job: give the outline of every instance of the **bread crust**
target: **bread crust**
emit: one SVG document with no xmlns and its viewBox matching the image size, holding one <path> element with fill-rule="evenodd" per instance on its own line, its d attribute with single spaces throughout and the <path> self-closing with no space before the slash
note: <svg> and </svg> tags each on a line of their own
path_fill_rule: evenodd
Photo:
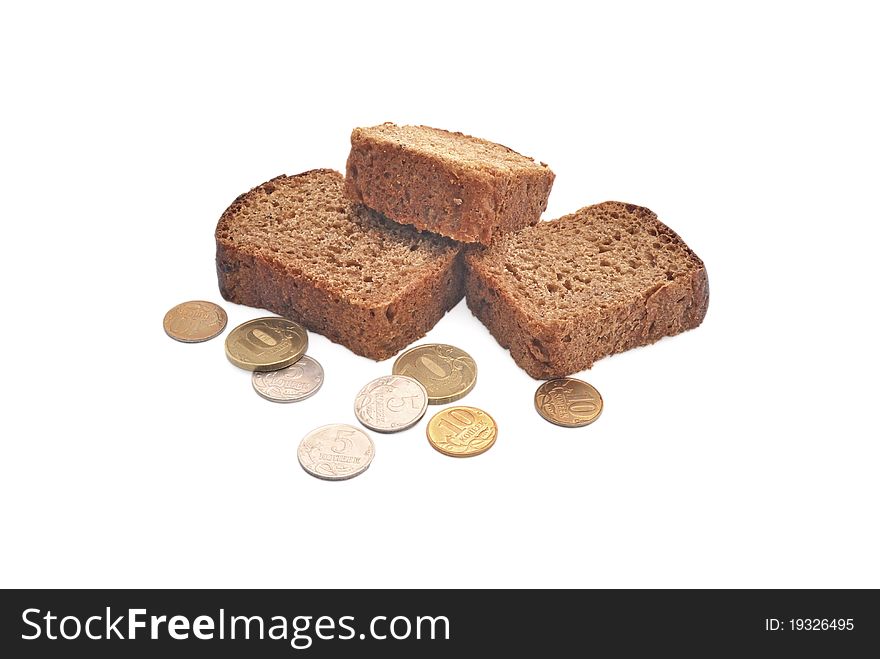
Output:
<svg viewBox="0 0 880 659">
<path fill-rule="evenodd" d="M 443 235 L 461 242 L 490 244 L 497 234 L 514 231 L 538 222 L 546 206 L 555 175 L 545 164 L 534 162 L 506 147 L 461 134 L 423 127 L 418 128 L 454 138 L 465 147 L 473 143 L 488 145 L 522 161 L 512 168 L 485 163 L 477 167 L 470 163 L 439 156 L 413 143 L 390 141 L 377 133 L 377 129 L 395 127 L 392 123 L 380 127 L 354 129 L 351 136 L 351 150 L 346 167 L 346 194 L 352 199 L 378 211 L 398 222 Z"/>
<path fill-rule="evenodd" d="M 473 314 L 480 319 L 503 347 L 509 349 L 514 361 L 535 379 L 546 379 L 565 376 L 591 367 L 600 358 L 654 342 L 701 325 L 708 309 L 709 287 L 705 265 L 677 234 L 659 221 L 649 210 L 631 205 L 625 205 L 651 222 L 657 230 L 682 246 L 689 258 L 690 268 L 670 280 L 659 281 L 635 293 L 623 302 L 605 307 L 585 307 L 564 318 L 547 318 L 522 303 L 508 281 L 487 269 L 485 259 L 492 249 L 470 248 L 465 256 L 465 287 L 467 303 Z M 541 224 L 543 230 L 552 231 L 555 220 Z M 577 212 L 589 211 L 590 207 Z"/>
<path fill-rule="evenodd" d="M 380 300 L 369 301 L 349 293 L 330 282 L 307 276 L 293 264 L 228 239 L 227 222 L 241 212 L 249 197 L 265 186 L 290 178 L 282 175 L 237 198 L 221 217 L 216 232 L 216 266 L 220 291 L 224 299 L 240 304 L 265 309 L 300 323 L 310 330 L 324 335 L 332 341 L 344 345 L 357 354 L 376 360 L 387 359 L 429 331 L 463 296 L 463 258 L 460 250 L 453 245 L 438 258 L 409 286 L 390 291 Z M 331 170 L 314 170 L 300 175 L 331 172 L 337 177 L 341 176 Z"/>
</svg>

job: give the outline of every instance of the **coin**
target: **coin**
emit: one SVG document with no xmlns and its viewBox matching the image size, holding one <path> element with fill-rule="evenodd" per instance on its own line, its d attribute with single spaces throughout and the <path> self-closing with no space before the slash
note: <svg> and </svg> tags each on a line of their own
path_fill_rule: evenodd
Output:
<svg viewBox="0 0 880 659">
<path fill-rule="evenodd" d="M 431 418 L 427 427 L 427 436 L 431 445 L 440 452 L 453 457 L 469 457 L 481 454 L 493 446 L 497 437 L 497 425 L 492 417 L 482 410 L 473 407 L 455 406 L 440 411 Z"/>
<path fill-rule="evenodd" d="M 193 343 L 206 341 L 219 335 L 225 329 L 227 322 L 227 314 L 222 308 L 212 302 L 202 301 L 189 301 L 177 305 L 167 312 L 163 321 L 164 330 L 168 336 L 180 342 Z"/>
<path fill-rule="evenodd" d="M 310 397 L 318 391 L 323 383 L 324 377 L 323 369 L 319 363 L 308 355 L 304 355 L 295 363 L 283 369 L 265 372 L 255 371 L 252 375 L 252 384 L 256 392 L 265 399 L 275 402 L 283 403 L 300 401 Z"/>
<path fill-rule="evenodd" d="M 281 317 L 264 317 L 245 322 L 231 331 L 227 337 L 225 345 L 226 355 L 231 362 L 240 368 L 251 371 L 272 371 L 287 367 L 300 359 L 307 349 L 308 341 L 306 330 L 299 324 Z"/>
<path fill-rule="evenodd" d="M 555 424 L 566 427 L 579 427 L 588 425 L 597 419 L 603 410 L 603 401 L 601 396 L 595 388 L 586 382 L 572 378 L 560 378 L 545 382 L 539 386 L 535 394 L 535 406 L 539 414 L 545 419 Z"/>
<path fill-rule="evenodd" d="M 370 437 L 360 429 L 344 424 L 331 424 L 316 429 L 307 434 L 300 443 L 297 453 L 298 459 L 303 469 L 315 477 L 327 480 L 344 480 L 360 475 L 369 467 L 374 455 L 374 444 Z"/>
<path fill-rule="evenodd" d="M 394 375 L 376 378 L 363 387 L 356 397 L 355 404 L 355 415 L 363 425 L 375 431 L 388 433 L 404 430 L 416 424 L 425 413 L 428 403 L 428 397 L 424 387 L 416 380 L 407 376 Z"/>
<path fill-rule="evenodd" d="M 467 353 L 453 346 L 442 344 L 425 344 L 410 349 L 399 356 L 392 367 L 392 372 L 397 375 L 406 375 L 419 381 L 427 391 L 429 404 L 446 404 L 460 399 L 472 390 L 476 383 L 477 371 L 476 363 Z"/>
</svg>

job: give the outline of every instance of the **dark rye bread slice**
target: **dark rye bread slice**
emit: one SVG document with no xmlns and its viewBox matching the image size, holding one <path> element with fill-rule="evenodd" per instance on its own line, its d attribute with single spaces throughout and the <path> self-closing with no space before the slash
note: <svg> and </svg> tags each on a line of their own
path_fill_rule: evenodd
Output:
<svg viewBox="0 0 880 659">
<path fill-rule="evenodd" d="M 646 208 L 618 202 L 608 202 L 584 208 L 566 216 L 503 237 L 490 248 L 471 248 L 465 256 L 467 305 L 505 348 L 509 348 L 514 360 L 534 378 L 560 377 L 583 370 L 602 357 L 647 344 L 698 326 L 706 314 L 709 296 L 708 277 L 703 263 L 672 230 L 660 222 L 655 214 Z"/>
<path fill-rule="evenodd" d="M 351 151 L 347 162 L 346 191 L 351 198 L 381 212 L 391 219 L 465 242 L 491 243 L 497 233 L 513 231 L 538 222 L 545 208 L 555 175 L 548 167 L 501 145 L 466 135 L 423 126 L 403 126 L 387 123 L 376 127 L 354 129 L 351 136 Z"/>
<path fill-rule="evenodd" d="M 269 310 L 296 321 L 363 356 L 378 360 L 386 359 L 425 334 L 463 296 L 461 247 L 452 241 L 391 222 L 371 210 L 352 204 L 344 195 L 342 174 L 321 168 L 295 176 L 279 176 L 238 197 L 223 214 L 216 228 L 216 264 L 221 295 L 229 301 Z"/>
</svg>

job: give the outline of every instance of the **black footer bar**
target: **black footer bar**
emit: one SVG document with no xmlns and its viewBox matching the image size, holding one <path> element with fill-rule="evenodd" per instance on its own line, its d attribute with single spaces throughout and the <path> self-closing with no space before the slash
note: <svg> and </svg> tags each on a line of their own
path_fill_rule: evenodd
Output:
<svg viewBox="0 0 880 659">
<path fill-rule="evenodd" d="M 341 656 L 376 652 L 388 656 L 467 656 L 478 653 L 549 656 L 566 656 L 602 650 L 624 655 L 652 648 L 682 656 L 713 656 L 739 650 L 758 657 L 764 654 L 846 656 L 880 648 L 880 600 L 874 590 L 568 590 L 494 590 L 486 591 L 430 590 L 9 590 L 0 592 L 0 657 L 87 656 L 91 657 L 158 656 L 162 658 L 225 655 L 254 657 Z"/>
</svg>

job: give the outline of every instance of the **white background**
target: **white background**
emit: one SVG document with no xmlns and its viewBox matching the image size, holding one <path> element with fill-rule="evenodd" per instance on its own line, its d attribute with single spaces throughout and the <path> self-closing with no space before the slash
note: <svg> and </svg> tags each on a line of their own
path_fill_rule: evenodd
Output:
<svg viewBox="0 0 880 659">
<path fill-rule="evenodd" d="M 336 587 L 340 586 L 879 587 L 877 393 L 878 123 L 876 18 L 863 3 L 738 3 L 723 11 L 704 3 L 609 3 L 575 10 L 574 2 L 446 2 L 428 10 L 419 3 L 239 3 L 150 3 L 137 10 L 118 3 L 7 3 L 0 14 L 2 239 L 2 414 L 0 586 Z M 375 437 L 376 459 L 363 477 L 331 484 L 307 476 L 295 461 L 296 444 L 309 429 L 331 422 L 355 423 L 352 398 L 364 382 L 390 371 L 391 362 L 373 363 L 312 333 L 310 353 L 326 368 L 325 388 L 307 402 L 284 406 L 257 397 L 246 374 L 225 361 L 222 338 L 194 346 L 167 339 L 160 324 L 167 308 L 188 299 L 220 300 L 215 277 L 213 231 L 221 212 L 238 194 L 275 175 L 322 167 L 344 168 L 351 128 L 388 121 L 434 125 L 490 138 L 549 163 L 557 175 L 546 219 L 610 198 L 649 206 L 706 261 L 712 290 L 708 317 L 698 330 L 602 361 L 583 375 L 605 396 L 605 412 L 592 427 L 570 430 L 550 426 L 532 409 L 536 382 L 519 369 L 461 303 L 426 338 L 458 345 L 476 357 L 480 370 L 477 388 L 462 402 L 489 410 L 501 426 L 497 445 L 481 457 L 456 461 L 429 448 L 423 422 L 403 434 Z M 223 302 L 232 326 L 262 313 Z"/>
</svg>

